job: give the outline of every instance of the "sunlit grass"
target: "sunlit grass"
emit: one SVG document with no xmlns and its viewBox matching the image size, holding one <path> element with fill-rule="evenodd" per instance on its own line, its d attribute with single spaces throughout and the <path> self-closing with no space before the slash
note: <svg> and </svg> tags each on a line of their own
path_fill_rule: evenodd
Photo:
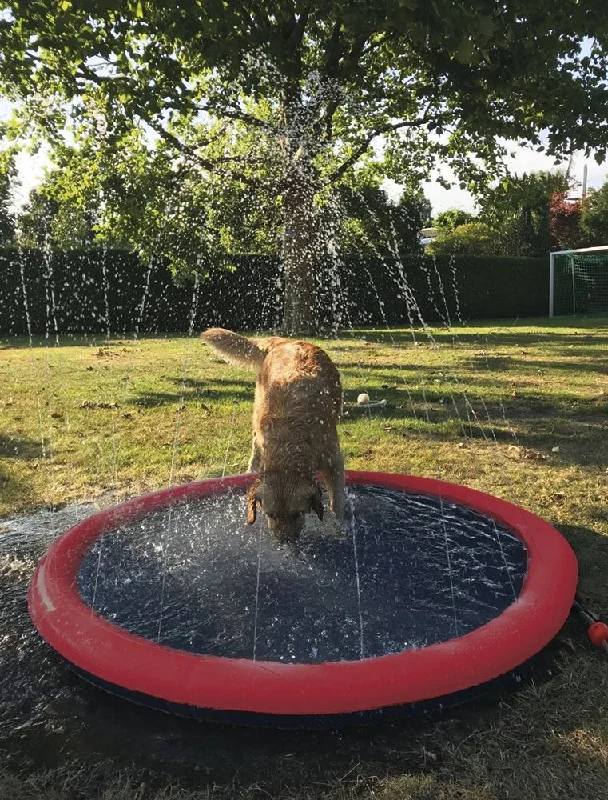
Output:
<svg viewBox="0 0 608 800">
<path fill-rule="evenodd" d="M 580 508 L 581 500 L 601 502 L 593 493 L 608 458 L 605 435 L 607 324 L 580 320 L 574 324 L 483 324 L 447 330 L 353 332 L 323 344 L 341 368 L 345 392 L 345 413 L 340 429 L 347 467 L 407 472 L 446 478 L 515 499 L 548 516 L 562 517 L 565 509 Z M 109 493 L 122 497 L 180 482 L 245 470 L 248 457 L 253 375 L 220 362 L 197 339 L 149 338 L 105 341 L 101 339 L 32 343 L 22 340 L 6 340 L 0 363 L 0 445 L 3 456 L 1 514 L 38 506 L 56 506 Z M 362 390 L 388 405 L 367 410 L 355 404 Z"/>
</svg>

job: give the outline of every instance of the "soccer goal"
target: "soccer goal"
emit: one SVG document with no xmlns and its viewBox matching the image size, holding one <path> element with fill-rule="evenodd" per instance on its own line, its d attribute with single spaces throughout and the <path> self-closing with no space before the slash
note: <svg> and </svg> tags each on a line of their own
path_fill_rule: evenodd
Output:
<svg viewBox="0 0 608 800">
<path fill-rule="evenodd" d="M 608 245 L 606 246 L 550 252 L 549 316 L 608 313 Z"/>
</svg>

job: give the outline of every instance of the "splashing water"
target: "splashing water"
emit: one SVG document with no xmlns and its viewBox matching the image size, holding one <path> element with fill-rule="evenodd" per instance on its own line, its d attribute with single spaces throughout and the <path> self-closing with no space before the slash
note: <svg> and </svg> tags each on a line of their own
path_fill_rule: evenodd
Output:
<svg viewBox="0 0 608 800">
<path fill-rule="evenodd" d="M 53 270 L 53 255 L 51 245 L 50 232 L 47 225 L 44 248 L 43 249 L 43 272 L 45 289 L 46 305 L 46 329 L 45 334 L 47 341 L 50 337 L 51 321 L 55 338 L 55 344 L 59 345 L 59 330 L 57 320 L 57 310 L 55 296 L 55 288 Z"/>
<path fill-rule="evenodd" d="M 261 522 L 246 526 L 244 496 L 238 492 L 220 495 L 154 512 L 105 536 L 85 557 L 78 577 L 82 598 L 92 609 L 113 624 L 167 646 L 216 656 L 296 663 L 362 659 L 425 646 L 471 631 L 498 615 L 518 596 L 526 569 L 526 549 L 519 538 L 490 519 L 464 507 L 435 498 L 374 487 L 353 486 L 349 490 L 344 536 L 328 536 L 314 524 L 303 533 L 301 557 L 278 547 Z"/>
</svg>

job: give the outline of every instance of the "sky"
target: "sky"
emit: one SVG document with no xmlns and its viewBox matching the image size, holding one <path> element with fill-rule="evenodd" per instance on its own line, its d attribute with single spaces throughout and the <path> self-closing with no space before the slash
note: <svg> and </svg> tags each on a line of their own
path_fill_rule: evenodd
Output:
<svg viewBox="0 0 608 800">
<path fill-rule="evenodd" d="M 423 185 L 425 196 L 430 200 L 432 207 L 432 213 L 436 214 L 449 208 L 457 208 L 472 212 L 476 211 L 474 198 L 469 192 L 454 188 L 446 191 L 437 182 L 429 182 Z M 554 158 L 537 152 L 532 148 L 520 146 L 511 141 L 508 145 L 508 150 L 514 152 L 514 157 L 508 157 L 504 160 L 510 171 L 518 175 L 535 171 L 559 169 L 554 165 Z M 608 164 L 598 165 L 593 158 L 585 159 L 584 154 L 580 152 L 575 154 L 571 171 L 571 176 L 575 186 L 571 196 L 580 196 L 581 192 L 584 168 L 587 164 L 587 189 L 596 189 L 602 186 L 608 177 Z M 447 178 L 452 177 L 451 170 L 445 167 L 441 171 Z M 561 168 L 564 169 L 568 166 L 566 161 Z"/>
<path fill-rule="evenodd" d="M 28 192 L 40 182 L 44 174 L 44 169 L 49 163 L 47 154 L 44 150 L 34 155 L 23 152 L 18 156 L 17 162 L 20 184 L 14 199 L 14 204 L 17 208 L 27 201 Z M 468 192 L 457 187 L 447 190 L 434 180 L 422 184 L 425 195 L 431 203 L 433 215 L 451 208 L 457 208 L 472 212 L 476 210 L 474 197 Z M 513 152 L 515 156 L 506 158 L 505 162 L 513 173 L 520 175 L 525 172 L 555 169 L 554 159 L 532 149 L 520 146 L 515 143 L 508 143 L 508 150 Z M 588 170 L 587 181 L 587 188 L 599 188 L 608 177 L 608 164 L 599 165 L 591 158 L 586 160 Z M 575 182 L 582 183 L 585 160 L 583 153 L 578 153 L 573 160 L 572 177 Z M 0 120 L 8 118 L 12 106 L 0 98 Z M 453 174 L 447 166 L 443 166 L 440 173 L 449 180 L 453 178 Z M 390 181 L 385 187 L 390 195 L 399 191 Z"/>
</svg>

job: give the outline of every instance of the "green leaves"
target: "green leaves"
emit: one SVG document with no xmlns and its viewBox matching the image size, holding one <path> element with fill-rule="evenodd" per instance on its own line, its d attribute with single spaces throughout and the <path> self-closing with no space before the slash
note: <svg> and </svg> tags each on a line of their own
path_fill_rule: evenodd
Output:
<svg viewBox="0 0 608 800">
<path fill-rule="evenodd" d="M 428 245 L 427 252 L 432 255 L 443 256 L 459 255 L 482 256 L 496 255 L 496 237 L 494 231 L 486 224 L 480 221 L 472 221 L 453 228 L 441 229 L 436 238 Z"/>
<path fill-rule="evenodd" d="M 580 224 L 585 240 L 585 246 L 599 246 L 608 243 L 608 182 L 605 182 L 602 187 L 594 191 L 590 192 L 583 202 Z"/>
<path fill-rule="evenodd" d="M 377 183 L 384 174 L 414 187 L 428 175 L 437 157 L 451 164 L 465 186 L 480 185 L 500 156 L 499 138 L 536 141 L 541 130 L 547 131 L 548 150 L 557 156 L 574 148 L 593 147 L 601 160 L 608 147 L 607 20 L 598 18 L 593 0 L 565 0 L 553 6 L 549 16 L 541 0 L 475 0 L 465 3 L 440 0 L 312 0 L 295 12 L 292 0 L 270 0 L 264 3 L 235 3 L 228 0 L 94 0 L 59 0 L 54 6 L 42 0 L 12 0 L 12 16 L 0 24 L 0 51 L 3 55 L 0 87 L 22 97 L 31 123 L 50 137 L 60 138 L 64 117 L 91 124 L 93 106 L 111 146 L 136 125 L 149 125 L 179 152 L 192 147 L 202 151 L 210 187 L 226 200 L 219 176 L 229 185 L 273 186 L 273 200 L 282 196 L 276 188 L 292 166 L 289 161 L 302 142 L 321 197 L 326 180 L 354 182 Z M 230 162 L 220 136 L 214 146 L 194 145 L 201 123 L 225 125 L 237 139 Z M 169 116 L 181 119 L 180 125 L 167 126 Z"/>
<path fill-rule="evenodd" d="M 475 46 L 473 41 L 467 38 L 461 41 L 456 51 L 455 56 L 457 60 L 464 64 L 468 64 L 471 63 L 473 55 L 475 51 Z"/>
</svg>

